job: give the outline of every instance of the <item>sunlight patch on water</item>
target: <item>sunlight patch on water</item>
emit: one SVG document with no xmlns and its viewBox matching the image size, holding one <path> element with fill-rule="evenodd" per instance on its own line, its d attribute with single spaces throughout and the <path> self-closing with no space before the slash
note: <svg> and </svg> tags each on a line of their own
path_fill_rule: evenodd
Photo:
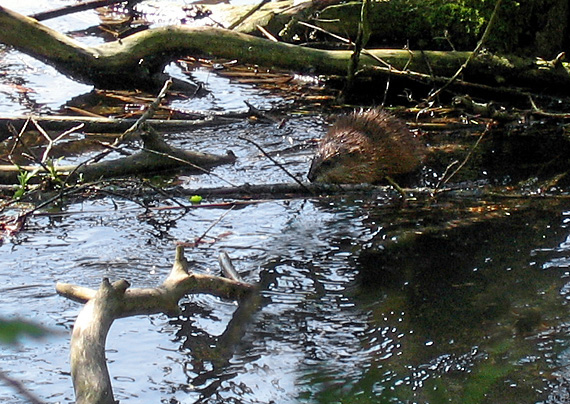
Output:
<svg viewBox="0 0 570 404">
<path fill-rule="evenodd" d="M 273 96 L 267 91 L 261 91 L 250 85 L 244 85 L 233 82 L 229 79 L 216 74 L 207 68 L 198 68 L 190 71 L 189 74 L 193 82 L 198 83 L 210 92 L 202 97 L 197 97 L 186 100 L 176 100 L 171 103 L 172 108 L 183 111 L 210 111 L 222 113 L 235 112 L 245 112 L 250 110 L 244 102 L 244 99 L 259 109 L 269 109 L 276 103 L 280 101 L 280 98 Z M 170 75 L 185 81 L 189 81 L 189 77 L 181 72 L 180 68 L 175 64 L 171 64 L 164 70 Z"/>
<path fill-rule="evenodd" d="M 5 117 L 21 116 L 31 113 L 44 113 L 56 111 L 70 99 L 78 94 L 91 91 L 92 86 L 79 83 L 67 78 L 59 73 L 53 68 L 40 62 L 29 56 L 13 51 L 0 51 L 0 116 Z M 24 65 L 26 70 L 21 70 Z"/>
</svg>

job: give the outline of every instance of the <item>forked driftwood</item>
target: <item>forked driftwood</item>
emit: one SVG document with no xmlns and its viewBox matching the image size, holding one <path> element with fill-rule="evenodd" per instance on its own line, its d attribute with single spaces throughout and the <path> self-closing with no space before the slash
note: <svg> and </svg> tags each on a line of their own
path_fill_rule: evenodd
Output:
<svg viewBox="0 0 570 404">
<path fill-rule="evenodd" d="M 179 311 L 178 301 L 186 295 L 193 293 L 205 293 L 227 299 L 240 301 L 251 295 L 255 290 L 255 286 L 236 279 L 193 273 L 188 268 L 188 263 L 184 256 L 183 246 L 177 246 L 175 259 L 171 272 L 163 283 L 158 287 L 141 289 L 129 289 L 129 283 L 123 279 L 112 283 L 105 277 L 98 290 L 57 282 L 56 289 L 59 294 L 75 301 L 86 303 L 77 318 L 73 329 L 70 352 L 72 377 L 77 404 L 114 404 L 115 402 L 105 356 L 105 343 L 108 332 L 115 319 L 136 315 L 162 313 L 175 316 Z"/>
</svg>

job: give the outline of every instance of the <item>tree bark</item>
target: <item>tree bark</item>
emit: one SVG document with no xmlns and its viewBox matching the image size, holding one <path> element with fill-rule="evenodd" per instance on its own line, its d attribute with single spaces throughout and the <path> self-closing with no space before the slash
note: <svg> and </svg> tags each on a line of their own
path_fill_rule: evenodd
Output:
<svg viewBox="0 0 570 404">
<path fill-rule="evenodd" d="M 120 310 L 121 301 L 128 284 L 124 280 L 111 285 L 108 279 L 104 279 L 100 288 L 95 295 L 85 306 L 79 314 L 74 325 L 71 341 L 71 355 L 70 359 L 72 376 L 77 404 L 115 404 L 110 378 L 107 367 L 105 353 L 106 336 L 113 322 Z"/>
</svg>

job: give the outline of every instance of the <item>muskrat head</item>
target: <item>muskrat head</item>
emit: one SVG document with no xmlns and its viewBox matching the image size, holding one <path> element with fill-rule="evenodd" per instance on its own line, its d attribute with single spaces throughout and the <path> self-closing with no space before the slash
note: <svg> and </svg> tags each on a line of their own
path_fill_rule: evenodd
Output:
<svg viewBox="0 0 570 404">
<path fill-rule="evenodd" d="M 317 153 L 314 157 L 311 164 L 308 175 L 308 179 L 313 182 L 330 183 L 359 183 L 370 182 L 370 173 L 375 172 L 376 168 L 373 160 L 368 154 L 361 152 L 370 147 L 369 140 L 359 132 L 350 129 L 341 131 L 335 131 L 333 140 L 329 134 L 321 141 Z"/>
<path fill-rule="evenodd" d="M 397 176 L 410 173 L 416 170 L 420 167 L 425 151 L 425 146 L 421 144 L 402 122 L 393 116 L 379 109 L 359 111 L 340 118 L 330 129 L 320 143 L 316 154 L 309 169 L 308 180 L 316 182 L 343 183 L 373 183 L 381 181 L 387 176 Z"/>
</svg>

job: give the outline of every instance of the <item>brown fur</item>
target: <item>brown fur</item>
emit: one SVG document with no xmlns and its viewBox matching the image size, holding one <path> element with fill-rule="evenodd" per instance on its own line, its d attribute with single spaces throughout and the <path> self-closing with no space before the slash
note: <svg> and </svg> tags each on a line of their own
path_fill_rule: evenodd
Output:
<svg viewBox="0 0 570 404">
<path fill-rule="evenodd" d="M 312 162 L 308 176 L 310 181 L 336 183 L 373 183 L 381 181 L 387 176 L 393 177 L 414 172 L 420 167 L 425 153 L 425 147 L 409 130 L 404 123 L 385 111 L 378 109 L 372 109 L 356 112 L 339 118 L 335 124 L 331 127 L 320 143 L 316 154 Z"/>
</svg>

